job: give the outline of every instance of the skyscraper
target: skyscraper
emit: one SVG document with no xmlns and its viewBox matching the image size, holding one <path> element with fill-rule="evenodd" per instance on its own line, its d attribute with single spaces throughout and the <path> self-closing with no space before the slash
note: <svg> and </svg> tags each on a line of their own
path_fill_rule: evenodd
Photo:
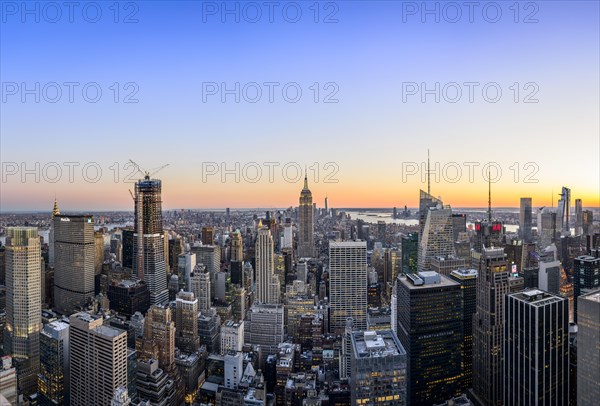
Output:
<svg viewBox="0 0 600 406">
<path fill-rule="evenodd" d="M 144 179 L 135 183 L 135 216 L 134 227 L 135 231 L 133 245 L 135 255 L 133 257 L 133 270 L 136 276 L 147 283 L 150 292 L 151 304 L 160 304 L 168 302 L 168 294 L 165 251 L 165 237 L 163 232 L 161 190 L 161 181 L 156 179 L 150 179 L 147 174 Z"/>
<path fill-rule="evenodd" d="M 70 377 L 69 368 L 70 359 L 69 354 L 69 324 L 62 321 L 54 321 L 45 325 L 40 337 L 40 373 L 38 377 L 38 382 L 39 404 L 42 406 L 50 406 L 68 404 L 69 397 L 70 393 L 69 388 L 69 381 Z"/>
<path fill-rule="evenodd" d="M 479 401 L 486 405 L 499 406 L 503 404 L 503 360 L 502 356 L 504 325 L 504 300 L 510 289 L 509 280 L 509 271 L 507 267 L 506 256 L 503 248 L 483 248 L 481 253 L 473 252 L 473 265 L 478 264 L 477 293 L 477 301 L 476 312 L 473 318 L 473 390 Z"/>
<path fill-rule="evenodd" d="M 504 351 L 504 405 L 560 405 L 567 406 L 569 402 L 569 342 L 568 299 L 536 289 L 531 290 L 510 294 L 506 298 L 505 310 Z"/>
<path fill-rule="evenodd" d="M 407 395 L 408 403 L 415 405 L 440 403 L 461 392 L 463 327 L 463 314 L 461 285 L 435 272 L 421 272 L 397 277 L 397 331 L 398 337 L 408 355 L 408 378 Z"/>
<path fill-rule="evenodd" d="M 18 394 L 17 385 L 17 378 L 16 369 L 12 365 L 12 357 L 7 355 L 2 357 L 2 365 L 0 371 L 0 405 L 4 399 L 11 405 L 17 405 Z"/>
<path fill-rule="evenodd" d="M 210 275 L 202 264 L 197 264 L 191 278 L 191 291 L 198 300 L 198 310 L 205 313 L 211 306 L 211 280 Z"/>
<path fill-rule="evenodd" d="M 200 346 L 198 335 L 198 300 L 192 292 L 181 291 L 177 294 L 176 301 L 176 318 L 175 323 L 176 331 L 175 342 L 177 347 L 182 351 L 188 354 L 195 352 Z"/>
<path fill-rule="evenodd" d="M 367 252 L 366 241 L 330 241 L 329 246 L 329 265 L 330 303 L 331 317 L 330 325 L 331 331 L 337 334 L 343 333 L 346 325 L 346 319 L 353 318 L 355 330 L 367 330 Z"/>
<path fill-rule="evenodd" d="M 472 269 L 461 269 L 450 272 L 449 278 L 461 284 L 463 319 L 463 332 L 462 355 L 462 388 L 465 390 L 472 387 L 473 377 L 473 319 L 476 309 L 476 295 L 478 270 Z"/>
<path fill-rule="evenodd" d="M 582 406 L 589 406 L 596 405 L 600 396 L 600 290 L 595 290 L 587 294 L 581 296 L 577 299 L 579 316 L 578 321 L 577 348 L 577 405 Z"/>
<path fill-rule="evenodd" d="M 584 255 L 575 258 L 574 263 L 573 275 L 574 293 L 575 322 L 578 322 L 578 297 L 584 294 L 588 291 L 594 290 L 600 288 L 600 259 L 590 255 Z"/>
<path fill-rule="evenodd" d="M 201 230 L 201 240 L 203 245 L 213 245 L 214 243 L 214 227 L 210 226 L 203 226 Z"/>
<path fill-rule="evenodd" d="M 397 405 L 402 406 L 407 404 L 406 382 L 407 378 L 407 354 L 394 332 L 389 330 L 373 331 L 355 332 L 351 334 L 351 374 L 350 383 L 352 404 L 360 405 L 364 404 L 381 405 Z"/>
<path fill-rule="evenodd" d="M 127 387 L 127 332 L 103 324 L 103 317 L 86 313 L 77 313 L 70 316 L 69 338 L 70 346 L 70 401 L 72 406 L 109 405 L 115 391 L 118 387 Z"/>
<path fill-rule="evenodd" d="M 55 199 L 51 218 L 49 234 L 49 245 L 48 256 L 49 262 L 48 260 L 49 267 L 54 268 L 55 264 L 54 236 L 54 216 L 61 214 L 58 205 L 57 200 Z"/>
<path fill-rule="evenodd" d="M 276 297 L 272 297 L 273 291 L 269 288 L 273 280 L 275 268 L 274 261 L 274 250 L 273 241 L 270 230 L 266 227 L 262 227 L 258 231 L 255 250 L 256 260 L 256 300 L 261 303 L 277 303 Z"/>
<path fill-rule="evenodd" d="M 556 241 L 557 227 L 557 213 L 547 208 L 543 208 L 539 210 L 538 215 L 537 225 L 538 229 L 539 241 L 540 248 L 544 248 Z"/>
<path fill-rule="evenodd" d="M 39 336 L 41 329 L 41 288 L 40 263 L 41 259 L 40 240 L 37 227 L 8 227 L 7 233 L 5 259 L 6 263 L 6 324 L 4 330 L 4 353 L 11 356 L 16 367 L 19 394 L 29 395 L 35 393 L 37 388 L 37 374 L 39 370 Z"/>
<path fill-rule="evenodd" d="M 159 361 L 160 368 L 168 372 L 173 370 L 174 366 L 175 340 L 175 325 L 172 319 L 172 313 L 170 308 L 156 305 L 152 305 L 145 318 L 144 325 L 144 339 L 136 341 L 136 347 L 138 350 L 140 359 L 146 359 L 153 358 Z"/>
<path fill-rule="evenodd" d="M 563 235 L 570 235 L 570 211 L 571 191 L 568 187 L 563 187 L 560 194 L 561 198 L 558 203 L 557 218 L 557 223 L 559 229 Z"/>
<path fill-rule="evenodd" d="M 312 194 L 308 187 L 307 175 L 305 173 L 304 185 L 299 198 L 299 223 L 298 246 L 298 257 L 312 257 L 314 254 L 314 212 Z"/>
<path fill-rule="evenodd" d="M 583 211 L 582 200 L 580 199 L 576 199 L 575 202 L 575 235 L 579 235 L 583 234 Z"/>
<path fill-rule="evenodd" d="M 230 253 L 231 257 L 230 261 L 236 261 L 240 262 L 243 261 L 243 239 L 241 234 L 239 230 L 235 230 L 230 236 L 231 240 L 231 248 Z"/>
<path fill-rule="evenodd" d="M 54 215 L 55 263 L 54 288 L 54 300 L 55 308 L 61 313 L 68 316 L 85 306 L 94 295 L 95 261 L 95 242 L 93 216 L 88 215 Z"/>
<path fill-rule="evenodd" d="M 441 200 L 436 207 L 428 208 L 425 217 L 425 221 L 423 225 L 422 234 L 420 234 L 418 252 L 418 262 L 417 267 L 419 271 L 430 271 L 431 259 L 437 256 L 442 256 L 447 257 L 455 254 L 454 245 L 452 209 L 448 206 L 442 206 Z"/>
<path fill-rule="evenodd" d="M 521 197 L 520 200 L 519 230 L 519 237 L 525 241 L 526 243 L 531 242 L 532 218 L 532 199 L 529 197 Z"/>
</svg>

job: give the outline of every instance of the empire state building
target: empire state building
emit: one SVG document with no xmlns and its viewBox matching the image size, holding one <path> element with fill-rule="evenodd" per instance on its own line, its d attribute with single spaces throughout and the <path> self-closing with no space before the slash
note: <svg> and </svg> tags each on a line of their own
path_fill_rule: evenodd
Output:
<svg viewBox="0 0 600 406">
<path fill-rule="evenodd" d="M 304 185 L 299 198 L 299 225 L 298 248 L 298 257 L 310 257 L 314 256 L 314 212 L 312 194 L 308 187 L 307 175 L 305 173 Z"/>
</svg>

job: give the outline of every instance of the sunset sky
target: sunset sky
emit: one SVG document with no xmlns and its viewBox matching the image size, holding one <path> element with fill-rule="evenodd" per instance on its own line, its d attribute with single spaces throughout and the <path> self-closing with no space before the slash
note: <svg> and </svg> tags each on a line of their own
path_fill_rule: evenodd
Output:
<svg viewBox="0 0 600 406">
<path fill-rule="evenodd" d="M 556 204 L 561 186 L 572 188 L 572 199 L 582 198 L 585 207 L 600 207 L 600 162 L 599 3 L 595 1 L 567 2 L 521 2 L 518 17 L 505 1 L 497 22 L 477 8 L 470 23 L 466 8 L 458 22 L 451 22 L 453 10 L 440 10 L 440 18 L 408 13 L 407 4 L 419 7 L 423 2 L 319 2 L 317 16 L 313 2 L 298 2 L 302 15 L 296 23 L 288 2 L 279 2 L 270 22 L 265 9 L 257 22 L 250 22 L 254 11 L 237 2 L 226 3 L 234 10 L 239 7 L 239 22 L 219 9 L 221 2 L 168 2 L 121 2 L 118 17 L 106 2 L 97 23 L 77 9 L 71 23 L 66 8 L 55 24 L 53 10 L 40 10 L 40 21 L 3 8 L 0 29 L 0 70 L 2 83 L 0 157 L 2 164 L 0 210 L 50 210 L 55 196 L 64 210 L 133 210 L 125 165 L 131 158 L 146 169 L 170 164 L 156 175 L 163 181 L 163 208 L 219 208 L 286 207 L 298 204 L 303 169 L 308 166 L 309 184 L 319 207 L 327 194 L 331 207 L 416 207 L 419 188 L 427 189 L 420 174 L 406 174 L 427 161 L 428 148 L 433 169 L 447 168 L 446 176 L 432 180 L 431 192 L 456 208 L 487 206 L 487 184 L 481 167 L 490 161 L 503 172 L 492 186 L 494 206 L 519 206 L 519 197 L 532 196 L 534 206 Z M 437 81 L 449 91 L 436 103 L 432 94 L 407 95 L 408 83 L 424 84 L 433 89 Z M 96 104 L 85 100 L 80 89 L 87 83 L 95 83 L 103 92 Z M 303 91 L 298 103 L 284 99 L 280 89 L 290 82 Z M 485 100 L 481 87 L 495 82 L 503 93 L 496 103 Z M 236 104 L 235 95 L 209 92 L 213 83 L 232 89 L 240 83 L 240 101 Z M 220 165 L 233 169 L 239 161 L 239 183 L 230 173 L 222 183 Z M 280 82 L 270 104 L 265 82 Z M 471 104 L 464 82 L 478 82 Z M 78 82 L 71 104 L 65 82 Z M 278 163 L 271 183 L 265 161 Z M 454 81 L 464 93 L 456 103 L 448 101 L 455 96 Z M 69 181 L 67 161 L 79 163 Z M 38 82 L 40 101 L 22 89 L 34 89 Z M 262 177 L 252 184 L 255 166 L 262 168 Z M 255 91 L 254 82 L 259 84 L 263 94 L 254 104 Z M 213 162 L 219 167 L 219 173 L 207 174 Z M 96 183 L 92 183 L 96 168 L 103 170 Z M 57 96 L 53 83 L 59 84 L 63 95 Z M 471 183 L 467 161 L 475 170 Z M 56 166 L 62 168 L 62 177 L 56 178 Z M 34 172 L 22 178 L 25 166 Z M 463 171 L 459 179 L 455 167 Z"/>
</svg>

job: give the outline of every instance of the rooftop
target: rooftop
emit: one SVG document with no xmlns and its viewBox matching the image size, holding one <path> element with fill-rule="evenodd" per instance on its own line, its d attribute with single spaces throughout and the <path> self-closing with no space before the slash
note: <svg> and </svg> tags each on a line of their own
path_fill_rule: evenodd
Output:
<svg viewBox="0 0 600 406">
<path fill-rule="evenodd" d="M 593 291 L 584 295 L 580 296 L 580 299 L 588 300 L 600 303 L 600 290 L 597 290 Z"/>
<path fill-rule="evenodd" d="M 560 296 L 555 295 L 538 289 L 530 289 L 521 292 L 515 293 L 509 296 L 512 296 L 519 300 L 524 301 L 536 306 L 543 306 L 557 301 L 566 300 Z"/>
<path fill-rule="evenodd" d="M 386 357 L 390 356 L 405 355 L 406 353 L 395 334 L 390 330 L 384 330 L 380 331 L 372 331 L 356 332 L 352 333 L 352 341 L 355 357 L 363 359 L 365 358 Z"/>
<path fill-rule="evenodd" d="M 432 271 L 425 272 L 420 272 L 417 274 L 409 274 L 398 276 L 398 281 L 409 289 L 429 289 L 433 287 L 445 287 L 459 285 L 458 283 L 444 276 Z"/>
</svg>

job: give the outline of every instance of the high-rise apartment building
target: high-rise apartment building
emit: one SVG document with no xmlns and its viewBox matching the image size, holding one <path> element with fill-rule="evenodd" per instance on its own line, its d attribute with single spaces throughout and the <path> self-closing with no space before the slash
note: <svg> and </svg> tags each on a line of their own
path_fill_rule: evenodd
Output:
<svg viewBox="0 0 600 406">
<path fill-rule="evenodd" d="M 165 236 L 163 230 L 161 190 L 161 181 L 156 179 L 150 179 L 149 175 L 135 183 L 135 213 L 133 247 L 134 254 L 132 267 L 135 276 L 139 279 L 144 280 L 147 284 L 150 292 L 151 304 L 162 304 L 168 302 L 167 271 L 165 253 Z"/>
<path fill-rule="evenodd" d="M 504 350 L 504 405 L 569 405 L 569 342 L 568 299 L 536 289 L 531 289 L 511 294 L 506 297 L 505 309 Z"/>
<path fill-rule="evenodd" d="M 81 309 L 95 296 L 95 241 L 93 217 L 89 215 L 54 215 L 54 237 L 55 263 L 54 286 L 54 300 L 55 308 L 61 313 L 68 316 Z"/>
<path fill-rule="evenodd" d="M 442 275 L 429 271 L 397 277 L 397 335 L 408 355 L 408 373 L 407 398 L 409 404 L 433 404 L 442 402 L 456 394 L 460 394 L 462 373 L 463 313 L 461 285 Z"/>
<path fill-rule="evenodd" d="M 351 336 L 351 346 L 352 350 L 350 386 L 351 390 L 352 404 L 357 405 L 369 404 L 374 405 L 407 405 L 407 355 L 405 350 L 394 332 L 390 330 L 353 332 Z"/>
<path fill-rule="evenodd" d="M 220 337 L 221 341 L 220 347 L 221 355 L 225 355 L 229 351 L 241 352 L 244 344 L 244 321 L 227 320 L 221 327 Z"/>
<path fill-rule="evenodd" d="M 127 332 L 103 324 L 103 317 L 82 312 L 70 316 L 69 338 L 70 374 L 70 402 L 71 406 L 107 405 L 111 403 L 115 390 L 119 387 L 127 387 Z"/>
<path fill-rule="evenodd" d="M 337 334 L 343 334 L 347 319 L 353 318 L 355 330 L 367 330 L 367 247 L 365 241 L 330 241 L 329 246 L 329 277 L 330 309 L 331 313 L 330 324 L 331 331 Z"/>
<path fill-rule="evenodd" d="M 306 174 L 304 180 L 304 185 L 299 198 L 299 206 L 298 210 L 299 220 L 298 249 L 298 257 L 310 257 L 314 256 L 315 247 L 314 244 L 314 212 L 312 194 L 308 187 L 308 182 Z"/>
<path fill-rule="evenodd" d="M 600 396 L 600 291 L 598 289 L 578 297 L 578 309 L 579 315 L 578 322 L 577 345 L 577 397 L 576 401 L 578 406 L 589 406 L 596 405 Z"/>
<path fill-rule="evenodd" d="M 494 406 L 503 405 L 503 350 L 504 328 L 504 305 L 505 297 L 510 291 L 509 271 L 507 267 L 506 255 L 503 248 L 483 248 L 481 253 L 473 252 L 473 265 L 478 264 L 477 293 L 476 297 L 477 303 L 476 312 L 473 318 L 473 388 L 475 396 L 484 404 Z"/>
<path fill-rule="evenodd" d="M 6 273 L 6 324 L 4 328 L 4 353 L 11 356 L 16 367 L 19 394 L 31 395 L 37 391 L 37 375 L 39 371 L 39 336 L 41 329 L 41 286 L 40 263 L 41 259 L 40 240 L 37 227 L 8 227 L 7 233 L 5 257 Z"/>
</svg>

